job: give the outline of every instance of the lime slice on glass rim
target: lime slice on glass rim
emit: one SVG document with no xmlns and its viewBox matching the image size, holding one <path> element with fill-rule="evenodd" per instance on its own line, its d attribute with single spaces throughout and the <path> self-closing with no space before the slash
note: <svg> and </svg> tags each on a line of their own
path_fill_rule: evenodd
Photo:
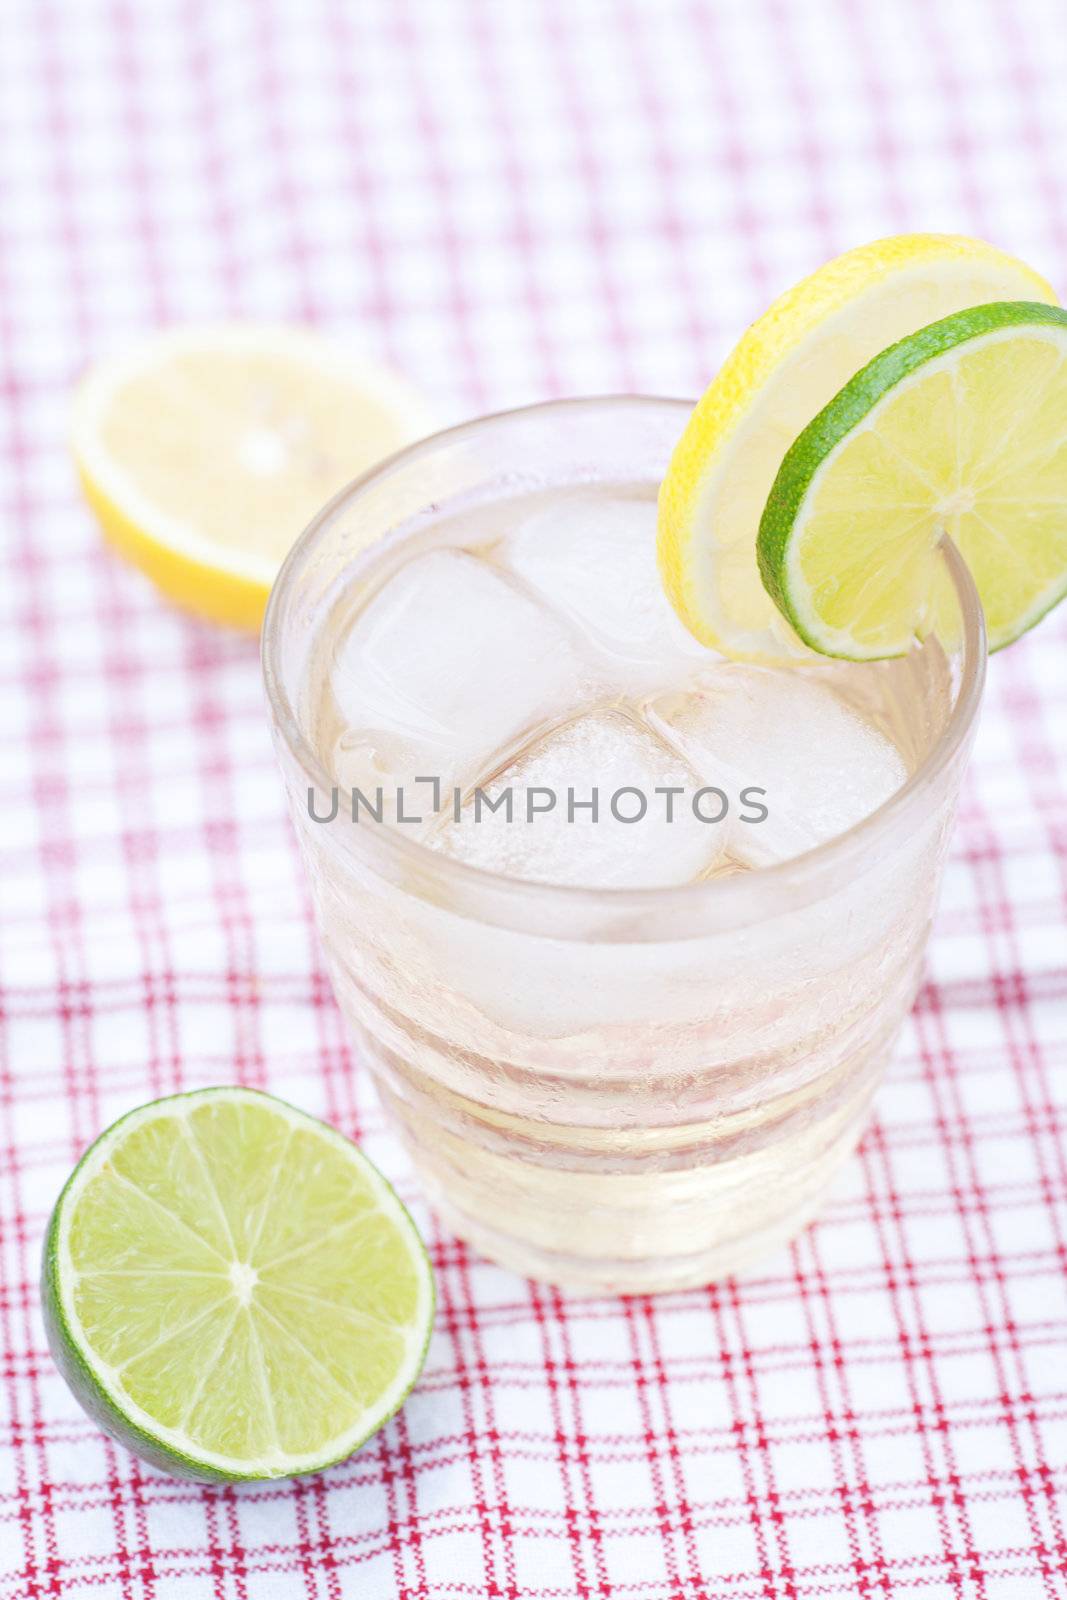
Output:
<svg viewBox="0 0 1067 1600">
<path fill-rule="evenodd" d="M 48 1228 L 43 1263 L 43 1304 L 49 1344 L 58 1366 L 83 1407 L 106 1431 L 136 1453 L 173 1475 L 203 1481 L 277 1478 L 315 1471 L 348 1457 L 397 1410 L 422 1368 L 432 1323 L 434 1292 L 431 1266 L 411 1219 L 387 1183 L 349 1139 L 272 1096 L 241 1088 L 217 1088 L 157 1100 L 119 1119 L 83 1156 L 58 1199 Z"/>
<path fill-rule="evenodd" d="M 764 586 L 800 638 L 819 653 L 858 661 L 901 655 L 935 623 L 939 591 L 936 552 L 941 535 L 952 537 L 970 569 L 985 610 L 991 651 L 1004 647 L 1034 625 L 1067 593 L 1067 310 L 1037 302 L 1001 302 L 969 308 L 935 322 L 886 349 L 853 377 L 797 437 L 781 463 L 760 522 L 756 553 Z"/>
<path fill-rule="evenodd" d="M 760 580 L 755 548 L 760 517 L 784 454 L 803 428 L 867 362 L 892 343 L 962 309 L 996 301 L 1056 302 L 1049 284 L 1025 264 L 984 241 L 955 235 L 911 234 L 875 240 L 836 257 L 783 294 L 744 334 L 696 406 L 675 449 L 660 492 L 658 554 L 664 587 L 678 615 L 698 640 L 730 657 L 773 665 L 812 661 L 812 655 L 781 615 Z"/>
</svg>

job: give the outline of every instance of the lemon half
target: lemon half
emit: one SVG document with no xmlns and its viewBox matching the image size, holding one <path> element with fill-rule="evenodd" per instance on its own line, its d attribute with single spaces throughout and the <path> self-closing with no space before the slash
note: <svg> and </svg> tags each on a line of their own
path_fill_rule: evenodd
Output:
<svg viewBox="0 0 1067 1600">
<path fill-rule="evenodd" d="M 178 604 L 212 620 L 257 629 L 273 579 L 297 535 L 333 494 L 377 461 L 431 430 L 433 425 L 423 399 L 402 379 L 360 357 L 350 357 L 318 334 L 306 329 L 236 325 L 166 331 L 94 369 L 84 381 L 75 400 L 72 444 L 82 485 L 108 539 Z"/>
</svg>

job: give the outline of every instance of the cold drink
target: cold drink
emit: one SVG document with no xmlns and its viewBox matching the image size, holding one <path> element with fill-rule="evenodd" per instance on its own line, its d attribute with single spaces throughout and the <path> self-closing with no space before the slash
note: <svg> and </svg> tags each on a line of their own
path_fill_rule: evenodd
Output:
<svg viewBox="0 0 1067 1600">
<path fill-rule="evenodd" d="M 656 488 L 685 407 L 634 399 L 540 407 L 477 423 L 416 447 L 331 506 L 290 557 L 268 615 L 265 661 L 282 758 L 337 997 L 356 1034 L 358 1049 L 444 1221 L 483 1252 L 530 1275 L 586 1290 L 647 1290 L 701 1283 L 741 1268 L 793 1235 L 813 1214 L 857 1138 L 916 986 L 982 673 L 981 621 L 967 576 L 949 551 L 941 628 L 903 659 L 864 666 L 809 658 L 788 669 L 724 661 L 687 635 L 660 589 L 655 562 Z M 389 536 L 352 559 L 371 531 Z"/>
</svg>

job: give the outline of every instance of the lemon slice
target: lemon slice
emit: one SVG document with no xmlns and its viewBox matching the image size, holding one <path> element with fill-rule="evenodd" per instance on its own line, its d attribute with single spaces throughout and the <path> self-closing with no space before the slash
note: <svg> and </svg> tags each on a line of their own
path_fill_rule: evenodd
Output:
<svg viewBox="0 0 1067 1600">
<path fill-rule="evenodd" d="M 423 400 L 403 380 L 361 358 L 350 358 L 314 332 L 300 329 L 237 325 L 167 331 L 93 370 L 79 389 L 74 409 L 73 450 L 84 490 L 110 542 L 148 575 L 172 600 L 208 618 L 239 626 L 258 628 L 273 578 L 297 535 L 334 493 L 374 463 L 431 429 Z"/>
<path fill-rule="evenodd" d="M 271 1096 L 237 1087 L 202 1090 L 149 1103 L 119 1120 L 84 1154 L 55 1206 L 45 1243 L 43 1285 L 45 1324 L 52 1353 L 77 1398 L 100 1425 L 130 1449 L 173 1475 L 206 1481 L 272 1478 L 315 1471 L 350 1455 L 397 1409 L 422 1367 L 432 1324 L 434 1293 L 431 1267 L 414 1225 L 387 1183 L 356 1147 L 336 1131 Z"/>
<path fill-rule="evenodd" d="M 879 240 L 837 257 L 783 295 L 744 335 L 697 406 L 675 450 L 660 493 L 658 550 L 663 583 L 680 618 L 700 641 L 737 658 L 782 664 L 809 655 L 762 585 L 756 559 L 756 542 L 761 514 L 783 457 L 799 433 L 861 367 L 887 346 L 934 321 L 969 306 L 1004 300 L 1056 302 L 1049 284 L 1020 261 L 981 241 L 958 236 L 915 234 Z"/>
<path fill-rule="evenodd" d="M 1027 630 L 1067 593 L 1067 311 L 1045 303 L 996 303 L 959 312 L 895 344 L 855 376 L 797 438 L 780 467 L 761 521 L 757 555 L 766 587 L 801 638 L 819 652 L 859 661 L 902 654 L 930 624 L 938 596 L 935 555 L 940 536 L 947 532 L 964 555 L 984 604 L 990 648 L 999 649 Z"/>
</svg>

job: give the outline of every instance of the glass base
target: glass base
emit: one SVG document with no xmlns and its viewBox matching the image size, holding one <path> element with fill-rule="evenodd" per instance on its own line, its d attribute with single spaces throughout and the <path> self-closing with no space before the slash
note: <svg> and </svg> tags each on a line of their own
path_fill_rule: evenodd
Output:
<svg viewBox="0 0 1067 1600">
<path fill-rule="evenodd" d="M 430 1191 L 429 1199 L 442 1224 L 484 1258 L 517 1274 L 579 1296 L 656 1294 L 702 1287 L 751 1270 L 796 1238 L 818 1215 L 837 1174 L 836 1166 L 824 1186 L 804 1211 L 779 1221 L 774 1227 L 698 1253 L 654 1259 L 591 1259 L 530 1246 L 462 1213 L 441 1193 Z M 842 1160 L 852 1151 L 844 1151 Z"/>
<path fill-rule="evenodd" d="M 579 1293 L 653 1293 L 704 1285 L 749 1269 L 794 1238 L 820 1210 L 834 1177 L 858 1144 L 888 1052 L 885 1043 L 862 1063 L 843 1062 L 837 1074 L 806 1085 L 805 1092 L 753 1108 L 745 1115 L 663 1125 L 615 1126 L 566 1124 L 505 1115 L 427 1081 L 362 1031 L 363 1057 L 371 1069 L 381 1101 L 404 1144 L 433 1208 L 446 1226 L 485 1257 L 522 1275 Z"/>
</svg>

